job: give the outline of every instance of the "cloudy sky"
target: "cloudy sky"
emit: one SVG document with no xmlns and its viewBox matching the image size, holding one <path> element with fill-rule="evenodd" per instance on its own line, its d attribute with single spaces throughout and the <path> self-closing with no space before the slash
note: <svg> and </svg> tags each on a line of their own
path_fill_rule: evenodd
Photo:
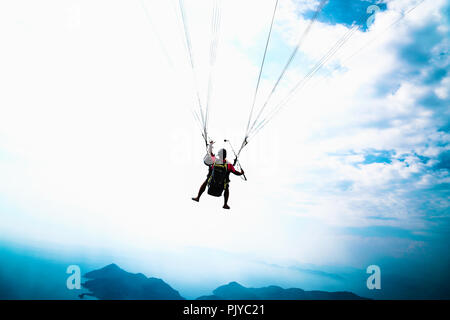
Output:
<svg viewBox="0 0 450 320">
<path fill-rule="evenodd" d="M 449 6 L 446 0 L 328 1 L 301 46 L 294 60 L 266 109 L 274 108 L 356 22 L 360 26 L 330 59 L 252 140 L 241 155 L 248 182 L 232 176 L 229 212 L 222 209 L 222 200 L 205 195 L 198 204 L 191 200 L 208 172 L 202 161 L 206 149 L 192 112 L 196 107 L 194 89 L 177 1 L 140 0 L 88 1 L 78 0 L 1 1 L 0 5 L 0 234 L 5 247 L 13 242 L 63 253 L 106 253 L 131 271 L 162 277 L 187 288 L 194 288 L 202 281 L 213 287 L 228 281 L 239 281 L 250 287 L 269 283 L 313 289 L 355 289 L 348 279 L 330 283 L 328 275 L 379 265 L 391 290 L 387 297 L 405 297 L 406 290 L 416 296 L 450 297 L 449 276 L 445 273 L 450 264 L 449 237 L 450 135 Z M 221 21 L 210 108 L 209 132 L 219 149 L 228 138 L 237 149 L 244 136 L 275 2 L 271 0 L 220 1 Z M 320 1 L 279 0 L 255 108 L 261 107 Z M 209 71 L 212 1 L 184 0 L 185 12 L 192 42 L 193 57 L 201 102 L 205 105 Z M 371 20 L 365 10 L 373 4 L 379 8 Z M 318 280 L 307 282 L 310 273 L 326 275 Z"/>
</svg>

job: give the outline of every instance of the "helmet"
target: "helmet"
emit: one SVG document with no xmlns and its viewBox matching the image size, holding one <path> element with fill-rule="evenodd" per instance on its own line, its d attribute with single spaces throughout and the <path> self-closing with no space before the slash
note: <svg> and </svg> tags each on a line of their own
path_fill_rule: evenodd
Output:
<svg viewBox="0 0 450 320">
<path fill-rule="evenodd" d="M 223 149 L 223 148 L 219 150 L 218 152 L 218 156 L 223 162 L 226 159 L 227 153 L 226 149 Z"/>
</svg>

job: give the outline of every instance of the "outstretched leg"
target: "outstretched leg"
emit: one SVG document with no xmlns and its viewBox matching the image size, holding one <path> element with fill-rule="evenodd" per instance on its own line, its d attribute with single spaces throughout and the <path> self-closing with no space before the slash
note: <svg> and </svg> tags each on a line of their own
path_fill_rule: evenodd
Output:
<svg viewBox="0 0 450 320">
<path fill-rule="evenodd" d="M 227 186 L 224 191 L 224 204 L 223 208 L 226 209 L 230 209 L 230 208 L 227 203 L 228 203 L 229 195 L 229 190 L 228 186 Z"/>
<path fill-rule="evenodd" d="M 198 202 L 199 202 L 201 196 L 206 189 L 207 184 L 208 180 L 207 178 L 201 186 L 198 193 L 197 197 L 191 199 Z"/>
</svg>

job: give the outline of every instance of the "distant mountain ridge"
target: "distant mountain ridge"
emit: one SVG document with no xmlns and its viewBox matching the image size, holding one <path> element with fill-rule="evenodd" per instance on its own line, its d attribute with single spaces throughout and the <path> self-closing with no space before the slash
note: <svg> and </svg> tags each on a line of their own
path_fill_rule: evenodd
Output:
<svg viewBox="0 0 450 320">
<path fill-rule="evenodd" d="M 248 288 L 243 286 L 236 282 L 229 282 L 231 283 L 219 287 L 213 291 L 213 295 L 207 296 L 202 296 L 196 299 L 199 300 L 356 300 L 367 299 L 350 292 L 337 292 L 315 291 L 307 291 L 297 288 L 284 289 L 278 286 L 271 286 L 259 288 Z"/>
<path fill-rule="evenodd" d="M 180 294 L 161 279 L 151 277 L 147 278 L 143 273 L 132 274 L 122 269 L 115 264 L 111 264 L 103 268 L 86 273 L 83 278 L 89 279 L 81 285 L 91 292 L 81 294 L 80 298 L 86 296 L 92 296 L 102 300 L 186 300 Z M 199 297 L 195 300 L 356 300 L 367 299 L 350 292 L 307 291 L 297 288 L 284 289 L 278 286 L 271 286 L 260 288 L 248 288 L 243 286 L 236 282 L 230 282 L 229 284 L 221 286 L 213 291 L 213 295 L 208 295 Z"/>
</svg>

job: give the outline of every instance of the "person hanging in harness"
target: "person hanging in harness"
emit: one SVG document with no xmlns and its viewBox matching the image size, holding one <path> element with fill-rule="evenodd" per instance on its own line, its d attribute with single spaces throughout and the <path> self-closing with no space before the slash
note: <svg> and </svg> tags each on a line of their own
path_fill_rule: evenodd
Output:
<svg viewBox="0 0 450 320">
<path fill-rule="evenodd" d="M 217 158 L 212 151 L 214 141 L 211 141 L 208 146 L 208 152 L 204 158 L 204 162 L 209 168 L 208 174 L 206 179 L 200 187 L 197 197 L 191 199 L 198 202 L 199 202 L 201 196 L 208 185 L 208 194 L 219 198 L 224 190 L 224 202 L 223 209 L 231 209 L 228 205 L 229 193 L 229 183 L 230 181 L 229 176 L 231 172 L 236 175 L 239 176 L 244 174 L 244 170 L 238 171 L 233 167 L 236 163 L 237 159 L 235 159 L 233 164 L 227 162 L 226 158 L 227 154 L 226 149 L 220 149 Z"/>
</svg>

